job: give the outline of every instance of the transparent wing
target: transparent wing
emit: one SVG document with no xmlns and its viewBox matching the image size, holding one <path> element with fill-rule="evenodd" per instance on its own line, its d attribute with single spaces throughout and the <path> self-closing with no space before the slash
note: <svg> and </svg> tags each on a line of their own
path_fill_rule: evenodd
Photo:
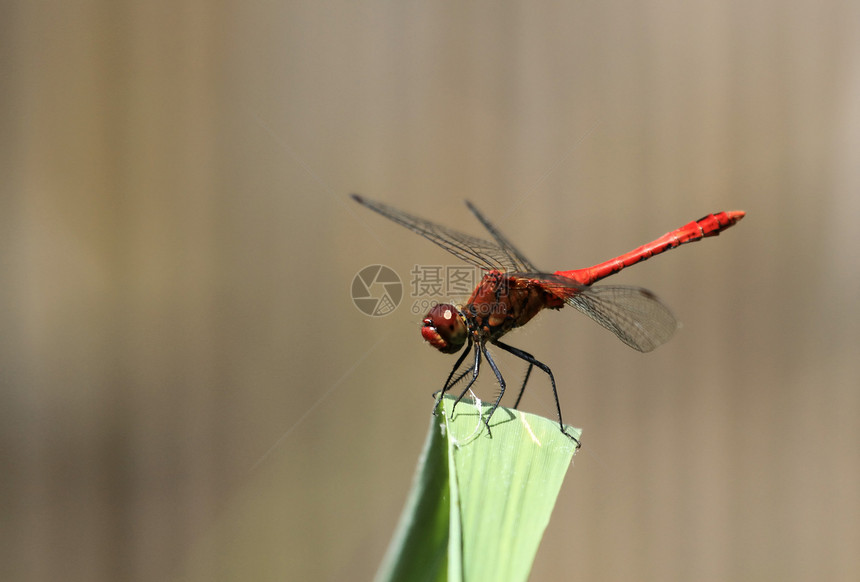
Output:
<svg viewBox="0 0 860 582">
<path fill-rule="evenodd" d="M 492 242 L 465 234 L 404 212 L 385 204 L 367 199 L 354 193 L 351 197 L 364 206 L 426 238 L 462 260 L 477 267 L 489 270 L 493 269 L 502 271 L 535 270 L 531 266 L 470 203 L 469 207 L 499 242 Z"/>
<path fill-rule="evenodd" d="M 670 339 L 678 327 L 678 323 L 671 311 L 651 292 L 641 288 L 625 286 L 593 286 L 577 292 L 571 292 L 564 301 L 613 333 L 624 343 L 640 352 L 650 352 Z"/>
<path fill-rule="evenodd" d="M 508 239 L 491 223 L 483 215 L 470 201 L 466 201 L 468 208 L 490 233 L 497 242 L 508 258 L 510 264 L 516 271 L 537 271 L 536 267 L 518 251 Z"/>
<path fill-rule="evenodd" d="M 671 311 L 649 290 L 637 287 L 604 285 L 594 286 L 584 285 L 573 279 L 556 274 L 534 272 L 530 273 L 512 273 L 511 276 L 521 279 L 528 279 L 548 292 L 558 297 L 616 335 L 622 342 L 641 352 L 649 352 L 670 339 L 678 327 L 678 323 Z"/>
</svg>

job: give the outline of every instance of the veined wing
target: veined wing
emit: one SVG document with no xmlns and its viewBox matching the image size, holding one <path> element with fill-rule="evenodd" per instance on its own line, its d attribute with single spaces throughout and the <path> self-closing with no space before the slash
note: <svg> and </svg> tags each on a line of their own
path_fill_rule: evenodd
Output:
<svg viewBox="0 0 860 582">
<path fill-rule="evenodd" d="M 527 265 L 516 250 L 508 244 L 506 248 L 497 243 L 474 237 L 420 218 L 379 202 L 373 201 L 353 193 L 352 198 L 364 206 L 426 238 L 467 263 L 486 270 L 498 270 L 507 272 L 522 270 L 535 270 L 530 266 L 523 268 Z M 470 204 L 469 206 L 485 226 L 489 224 Z M 502 236 L 492 227 L 491 234 Z"/>
<path fill-rule="evenodd" d="M 590 286 L 583 285 L 573 280 L 553 274 L 534 274 L 525 276 L 539 280 L 541 286 L 610 331 L 627 345 L 641 352 L 650 352 L 670 339 L 678 327 L 678 323 L 671 311 L 650 291 L 639 287 L 606 285 Z"/>
<path fill-rule="evenodd" d="M 468 199 L 466 203 L 469 209 L 490 233 L 507 256 L 512 266 L 518 271 L 537 271 L 536 267 L 518 251 L 508 239 L 491 223 L 483 215 Z"/>
</svg>

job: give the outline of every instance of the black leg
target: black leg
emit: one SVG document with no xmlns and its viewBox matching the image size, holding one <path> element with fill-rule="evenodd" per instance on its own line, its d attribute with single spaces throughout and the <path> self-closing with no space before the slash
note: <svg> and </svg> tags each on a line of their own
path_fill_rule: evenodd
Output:
<svg viewBox="0 0 860 582">
<path fill-rule="evenodd" d="M 474 362 L 472 370 L 472 377 L 458 397 L 452 407 L 452 414 L 456 406 L 464 397 L 476 380 L 479 374 L 481 350 L 479 344 L 474 344 Z"/>
<path fill-rule="evenodd" d="M 472 372 L 472 377 L 458 397 L 452 406 L 451 414 L 453 415 L 456 406 L 463 398 L 477 379 L 479 374 L 481 350 L 478 344 L 474 344 L 474 350 L 475 354 Z"/>
<path fill-rule="evenodd" d="M 450 381 L 450 382 L 444 390 L 446 391 L 452 388 L 461 381 L 462 381 L 465 376 L 472 370 L 468 367 L 462 371 L 457 377 Z"/>
<path fill-rule="evenodd" d="M 534 366 L 539 362 L 529 353 L 501 342 L 497 341 L 494 344 L 524 360 L 529 364 L 521 388 L 514 405 L 512 408 L 517 409 Z M 552 380 L 552 375 L 547 366 L 543 369 L 548 373 Z"/>
<path fill-rule="evenodd" d="M 506 385 L 505 381 L 485 345 L 481 348 L 487 361 L 497 378 L 500 388 L 498 396 L 484 421 L 488 431 L 488 433 L 491 437 L 491 431 L 489 421 L 499 405 L 505 391 Z"/>
<path fill-rule="evenodd" d="M 523 395 L 526 386 L 533 368 L 534 364 L 529 363 L 529 365 L 522 384 L 520 391 L 513 407 L 513 409 L 517 409 Z"/>
<path fill-rule="evenodd" d="M 472 369 L 471 367 L 467 367 L 455 378 L 453 380 L 449 380 L 446 384 L 442 389 L 438 390 L 432 394 L 433 398 L 437 401 L 437 405 L 443 395 L 460 382 Z M 461 360 L 457 365 L 459 366 L 463 358 Z M 469 350 L 464 353 L 468 354 Z"/>
<path fill-rule="evenodd" d="M 446 392 L 455 385 L 469 372 L 468 368 L 465 370 L 452 382 L 452 378 L 469 353 L 472 345 L 472 340 L 469 336 L 467 345 L 458 359 L 451 371 L 442 389 L 434 393 L 434 404 L 433 413 L 435 416 L 439 405 L 445 393 Z"/>
<path fill-rule="evenodd" d="M 573 440 L 579 449 L 581 445 L 580 441 L 571 435 L 566 431 L 563 423 L 559 399 L 558 398 L 556 384 L 552 373 L 549 367 L 539 361 L 530 354 L 524 351 L 499 341 L 497 341 L 493 344 L 522 359 L 531 365 L 536 366 L 549 375 L 557 409 L 559 423 L 561 432 Z M 526 380 L 529 378 L 527 374 Z"/>
</svg>

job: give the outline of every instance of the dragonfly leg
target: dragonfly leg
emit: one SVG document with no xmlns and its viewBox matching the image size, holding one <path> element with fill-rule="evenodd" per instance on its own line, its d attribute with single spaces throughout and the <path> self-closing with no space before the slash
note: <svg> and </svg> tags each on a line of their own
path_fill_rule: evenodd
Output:
<svg viewBox="0 0 860 582">
<path fill-rule="evenodd" d="M 526 373 L 519 393 L 515 403 L 512 408 L 517 409 L 523 395 L 526 386 L 533 368 L 534 368 L 534 364 L 530 363 Z"/>
<path fill-rule="evenodd" d="M 506 384 L 504 379 L 486 347 L 487 346 L 482 346 L 482 350 L 487 361 L 497 378 L 500 388 L 498 396 L 489 412 L 484 420 L 489 435 L 491 436 L 491 431 L 489 421 L 492 416 L 498 407 L 501 400 L 505 392 Z"/>
<path fill-rule="evenodd" d="M 446 384 L 444 388 L 437 391 L 432 394 L 434 398 L 434 416 L 443 396 L 447 392 L 461 381 L 472 371 L 472 367 L 470 366 L 465 369 L 455 378 Z M 468 350 L 464 355 L 468 354 Z"/>
<path fill-rule="evenodd" d="M 434 402 L 433 415 L 435 416 L 440 403 L 445 393 L 464 378 L 469 371 L 469 367 L 465 370 L 452 381 L 454 375 L 469 353 L 472 345 L 472 339 L 469 337 L 467 347 L 460 356 L 451 371 L 442 389 L 434 393 L 433 392 Z"/>
<path fill-rule="evenodd" d="M 532 354 L 497 341 L 494 344 L 524 360 L 529 364 L 519 393 L 515 402 L 512 408 L 517 409 L 523 395 L 531 373 L 534 367 L 538 362 Z M 546 370 L 552 380 L 552 375 L 547 366 Z"/>
<path fill-rule="evenodd" d="M 458 397 L 452 406 L 451 412 L 452 417 L 457 404 L 463 399 L 465 395 L 478 378 L 480 365 L 481 350 L 479 344 L 474 344 L 474 350 L 475 354 L 473 367 L 472 370 L 472 377 Z"/>
<path fill-rule="evenodd" d="M 567 432 L 563 423 L 561 409 L 554 377 L 549 367 L 530 354 L 524 351 L 499 341 L 497 341 L 493 344 L 522 359 L 531 365 L 536 366 L 548 374 L 550 379 L 557 410 L 558 419 L 560 427 L 562 433 L 566 435 L 576 443 L 578 449 L 581 445 L 580 441 Z"/>
</svg>

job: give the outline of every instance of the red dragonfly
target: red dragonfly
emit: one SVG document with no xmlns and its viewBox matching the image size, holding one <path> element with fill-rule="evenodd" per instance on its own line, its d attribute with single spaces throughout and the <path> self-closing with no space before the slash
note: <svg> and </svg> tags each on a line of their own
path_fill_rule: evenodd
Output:
<svg viewBox="0 0 860 582">
<path fill-rule="evenodd" d="M 487 347 L 487 342 L 527 362 L 528 368 L 513 409 L 518 406 L 533 368 L 537 367 L 549 376 L 555 400 L 560 430 L 579 445 L 579 441 L 565 430 L 554 377 L 549 367 L 529 353 L 499 341 L 504 334 L 525 324 L 543 309 L 559 309 L 565 305 L 573 307 L 616 335 L 622 342 L 641 352 L 649 352 L 669 340 L 679 325 L 671 312 L 650 290 L 628 286 L 591 286 L 596 282 L 621 270 L 680 245 L 716 235 L 740 221 L 746 214 L 742 211 L 730 211 L 711 214 L 668 233 L 641 247 L 589 268 L 548 273 L 539 270 L 527 259 L 467 200 L 466 205 L 492 236 L 493 242 L 467 235 L 406 213 L 388 205 L 353 194 L 355 201 L 435 243 L 460 259 L 485 271 L 482 279 L 465 305 L 457 307 L 449 304 L 436 304 L 423 319 L 422 337 L 440 352 L 454 354 L 467 345 L 437 396 L 434 414 L 443 395 L 471 372 L 471 378 L 456 400 L 455 405 L 464 397 L 479 376 L 482 355 L 496 376 L 501 390 L 484 422 L 490 435 L 489 421 L 498 406 L 505 391 L 506 383 Z M 470 367 L 457 372 L 474 346 L 474 360 Z"/>
</svg>

